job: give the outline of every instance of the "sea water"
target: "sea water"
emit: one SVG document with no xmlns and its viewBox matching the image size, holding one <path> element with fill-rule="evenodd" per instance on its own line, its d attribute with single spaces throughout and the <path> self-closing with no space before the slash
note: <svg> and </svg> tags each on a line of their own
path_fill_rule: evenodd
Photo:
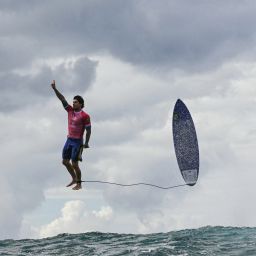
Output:
<svg viewBox="0 0 256 256">
<path fill-rule="evenodd" d="M 244 256 L 251 255 L 256 256 L 256 228 L 213 227 L 202 227 L 204 228 L 182 230 L 165 233 L 158 233 L 141 235 L 129 234 L 104 233 L 96 232 L 77 234 L 61 234 L 57 236 L 41 239 L 5 240 L 0 241 L 0 255 L 12 255 L 19 256 L 31 255 L 35 256 L 40 255 L 60 255 L 64 256 L 79 255 L 146 255 L 154 255 L 158 256 L 163 255 L 196 256 L 205 255 L 209 256 L 224 255 L 237 256 L 239 255 Z"/>
</svg>

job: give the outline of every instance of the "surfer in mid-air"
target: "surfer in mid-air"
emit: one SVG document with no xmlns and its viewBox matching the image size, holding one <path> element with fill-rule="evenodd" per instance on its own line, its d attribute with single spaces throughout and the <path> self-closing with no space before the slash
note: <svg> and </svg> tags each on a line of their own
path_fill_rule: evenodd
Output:
<svg viewBox="0 0 256 256">
<path fill-rule="evenodd" d="M 62 159 L 63 157 L 62 163 L 67 169 L 73 180 L 66 186 L 68 187 L 74 185 L 73 190 L 78 190 L 82 188 L 81 183 L 81 171 L 79 167 L 78 160 L 82 161 L 81 154 L 83 148 L 89 148 L 89 143 L 91 132 L 91 126 L 90 117 L 87 113 L 82 110 L 84 106 L 84 101 L 82 97 L 78 95 L 73 98 L 73 106 L 69 105 L 65 98 L 57 89 L 55 83 L 54 79 L 51 86 L 55 93 L 58 99 L 62 102 L 63 106 L 68 113 L 68 134 L 67 139 L 62 152 Z M 83 145 L 83 136 L 86 129 L 85 143 Z"/>
</svg>

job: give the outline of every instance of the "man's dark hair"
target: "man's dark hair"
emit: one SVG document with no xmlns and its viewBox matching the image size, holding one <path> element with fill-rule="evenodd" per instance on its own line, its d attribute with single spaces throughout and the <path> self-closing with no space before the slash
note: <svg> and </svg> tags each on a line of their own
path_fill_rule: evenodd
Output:
<svg viewBox="0 0 256 256">
<path fill-rule="evenodd" d="M 78 101 L 82 106 L 80 107 L 83 108 L 84 106 L 84 100 L 80 95 L 76 95 L 75 97 L 74 95 L 74 99 Z"/>
</svg>

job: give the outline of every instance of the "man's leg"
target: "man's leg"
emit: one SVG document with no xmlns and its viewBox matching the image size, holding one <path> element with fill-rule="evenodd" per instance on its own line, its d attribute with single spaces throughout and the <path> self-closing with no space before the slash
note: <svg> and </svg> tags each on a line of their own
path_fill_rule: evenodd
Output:
<svg viewBox="0 0 256 256">
<path fill-rule="evenodd" d="M 75 170 L 76 177 L 76 181 L 77 185 L 72 189 L 74 190 L 78 190 L 82 188 L 81 181 L 81 171 L 78 164 L 78 161 L 76 161 L 72 160 L 72 165 L 74 172 Z"/>
<path fill-rule="evenodd" d="M 63 159 L 62 164 L 63 162 L 63 164 L 67 169 L 72 178 L 72 181 L 66 186 L 68 187 L 74 184 L 76 184 L 77 179 L 76 172 L 73 167 L 72 164 L 71 164 L 69 159 Z M 81 180 L 81 177 L 80 178 Z"/>
</svg>

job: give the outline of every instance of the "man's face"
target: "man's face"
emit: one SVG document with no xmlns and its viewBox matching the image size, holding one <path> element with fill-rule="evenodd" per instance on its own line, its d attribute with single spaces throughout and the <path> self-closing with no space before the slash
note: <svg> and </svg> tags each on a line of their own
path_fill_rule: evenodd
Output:
<svg viewBox="0 0 256 256">
<path fill-rule="evenodd" d="M 73 109 L 76 110 L 80 110 L 81 109 L 81 105 L 75 98 L 73 101 Z"/>
</svg>

